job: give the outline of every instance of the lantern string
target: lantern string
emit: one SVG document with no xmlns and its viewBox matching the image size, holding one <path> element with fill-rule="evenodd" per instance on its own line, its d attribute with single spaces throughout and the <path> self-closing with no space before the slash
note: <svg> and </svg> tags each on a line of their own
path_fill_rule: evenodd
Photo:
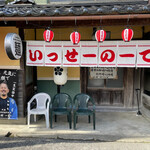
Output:
<svg viewBox="0 0 150 150">
<path fill-rule="evenodd" d="M 100 16 L 100 29 L 102 29 L 102 16 Z"/>
<path fill-rule="evenodd" d="M 4 22 L 5 26 L 7 24 L 7 20 L 6 22 L 5 17 L 3 17 Z"/>
<path fill-rule="evenodd" d="M 130 13 L 127 20 L 127 27 L 128 29 L 129 25 Z"/>
<path fill-rule="evenodd" d="M 75 16 L 75 31 L 77 31 L 77 21 Z"/>
<path fill-rule="evenodd" d="M 47 26 L 35 24 L 36 23 L 28 22 L 27 20 L 28 24 L 29 25 L 33 26 L 33 27 L 38 29 L 39 27 L 39 29 L 43 28 L 43 29 L 47 28 Z M 142 31 L 138 29 L 135 28 L 134 30 L 135 32 L 140 34 Z M 57 32 L 54 34 L 57 35 L 61 36 L 62 35 L 63 37 L 64 33 L 58 32 L 60 33 Z M 113 32 L 112 30 L 113 34 L 117 34 L 118 33 L 118 29 L 117 31 L 113 30 Z M 4 23 L 7 24 L 7 22 L 3 16 Z M 132 28 L 138 25 L 130 25 L 131 27 Z M 129 14 L 128 21 L 129 23 L 130 16 Z M 124 25 L 120 25 L 120 27 L 122 26 L 126 26 Z M 100 21 L 102 22 L 101 19 Z M 83 32 L 82 34 L 84 34 Z M 129 25 L 129 24 L 128 23 L 128 25 Z"/>
<path fill-rule="evenodd" d="M 25 16 L 26 26 L 28 23 L 27 18 Z"/>
<path fill-rule="evenodd" d="M 52 18 L 49 26 L 50 29 L 52 26 L 53 22 Z"/>
</svg>

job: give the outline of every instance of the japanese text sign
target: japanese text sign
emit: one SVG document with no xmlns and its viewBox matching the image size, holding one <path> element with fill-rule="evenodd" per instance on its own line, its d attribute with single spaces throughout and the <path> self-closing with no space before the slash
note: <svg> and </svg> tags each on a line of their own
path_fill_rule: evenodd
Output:
<svg viewBox="0 0 150 150">
<path fill-rule="evenodd" d="M 139 42 L 137 50 L 137 62 L 136 66 L 139 67 L 150 67 L 150 43 L 146 41 L 145 41 L 141 43 Z"/>
<path fill-rule="evenodd" d="M 54 66 L 52 65 L 57 66 L 61 66 L 62 64 L 62 46 L 61 42 L 54 42 L 52 43 L 46 43 L 45 48 L 45 66 Z"/>
<path fill-rule="evenodd" d="M 109 44 L 105 43 L 107 44 L 100 44 L 99 47 L 99 65 L 97 66 L 102 67 L 116 67 L 116 57 L 117 59 L 116 55 L 117 49 L 117 45 L 112 42 L 109 42 Z"/>
<path fill-rule="evenodd" d="M 44 66 L 44 46 L 43 42 L 35 41 L 31 41 L 27 42 L 27 64 L 26 62 L 27 66 Z"/>
<path fill-rule="evenodd" d="M 81 49 L 82 47 L 81 54 L 81 66 L 88 66 L 86 67 L 90 66 L 92 67 L 97 66 L 98 53 L 98 49 L 97 42 L 87 42 L 89 43 L 85 42 L 82 42 Z"/>
<path fill-rule="evenodd" d="M 95 41 L 82 41 L 78 44 L 74 45 L 69 41 L 54 41 L 50 43 L 48 43 L 44 41 L 27 41 L 27 55 L 26 62 L 27 66 L 57 66 L 78 67 L 131 67 L 150 67 L 150 44 L 146 41 L 133 41 L 129 42 L 117 41 L 105 41 L 102 43 L 98 43 Z"/>
<path fill-rule="evenodd" d="M 91 67 L 90 70 L 90 74 L 89 75 L 90 79 L 117 79 L 117 68 L 111 67 L 107 67 L 109 68 L 105 67 L 101 68 L 103 67 Z"/>
<path fill-rule="evenodd" d="M 136 45 L 134 41 L 133 42 L 131 41 L 130 43 L 124 42 L 120 42 L 118 46 L 118 50 L 117 61 L 117 67 L 125 67 L 123 66 L 128 67 L 135 67 L 136 55 Z"/>
<path fill-rule="evenodd" d="M 80 64 L 80 45 L 76 45 L 68 44 L 68 42 L 65 42 L 63 46 L 63 66 L 65 66 L 78 67 Z"/>
</svg>

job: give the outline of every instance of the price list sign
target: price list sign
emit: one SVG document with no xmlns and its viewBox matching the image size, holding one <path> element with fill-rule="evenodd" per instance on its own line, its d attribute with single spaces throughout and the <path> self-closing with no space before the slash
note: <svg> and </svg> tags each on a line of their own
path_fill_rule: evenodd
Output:
<svg viewBox="0 0 150 150">
<path fill-rule="evenodd" d="M 117 79 L 117 68 L 113 67 L 109 68 L 111 67 L 101 67 L 103 68 L 97 67 L 91 67 L 89 72 L 90 78 L 91 79 Z"/>
</svg>

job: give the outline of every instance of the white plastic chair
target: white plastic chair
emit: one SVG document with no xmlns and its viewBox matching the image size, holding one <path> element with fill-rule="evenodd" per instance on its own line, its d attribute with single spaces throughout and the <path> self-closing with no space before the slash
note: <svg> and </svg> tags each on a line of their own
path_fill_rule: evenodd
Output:
<svg viewBox="0 0 150 150">
<path fill-rule="evenodd" d="M 36 123 L 36 115 L 39 115 L 44 114 L 45 116 L 46 123 L 46 127 L 49 128 L 49 107 L 51 100 L 50 96 L 48 94 L 44 93 L 39 93 L 35 95 L 34 95 L 28 103 L 28 127 L 30 124 L 30 115 L 33 114 L 34 116 L 34 120 Z M 31 109 L 31 104 L 33 100 L 36 100 L 36 108 Z M 47 102 L 47 106 L 46 104 Z"/>
</svg>

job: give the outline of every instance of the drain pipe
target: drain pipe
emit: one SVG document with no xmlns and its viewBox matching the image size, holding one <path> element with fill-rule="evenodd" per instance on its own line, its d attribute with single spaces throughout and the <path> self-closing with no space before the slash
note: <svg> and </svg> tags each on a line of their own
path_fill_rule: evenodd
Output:
<svg viewBox="0 0 150 150">
<path fill-rule="evenodd" d="M 137 94 L 137 100 L 138 110 L 137 115 L 142 115 L 141 111 L 140 113 L 139 104 L 139 93 L 140 89 L 135 89 Z"/>
</svg>

